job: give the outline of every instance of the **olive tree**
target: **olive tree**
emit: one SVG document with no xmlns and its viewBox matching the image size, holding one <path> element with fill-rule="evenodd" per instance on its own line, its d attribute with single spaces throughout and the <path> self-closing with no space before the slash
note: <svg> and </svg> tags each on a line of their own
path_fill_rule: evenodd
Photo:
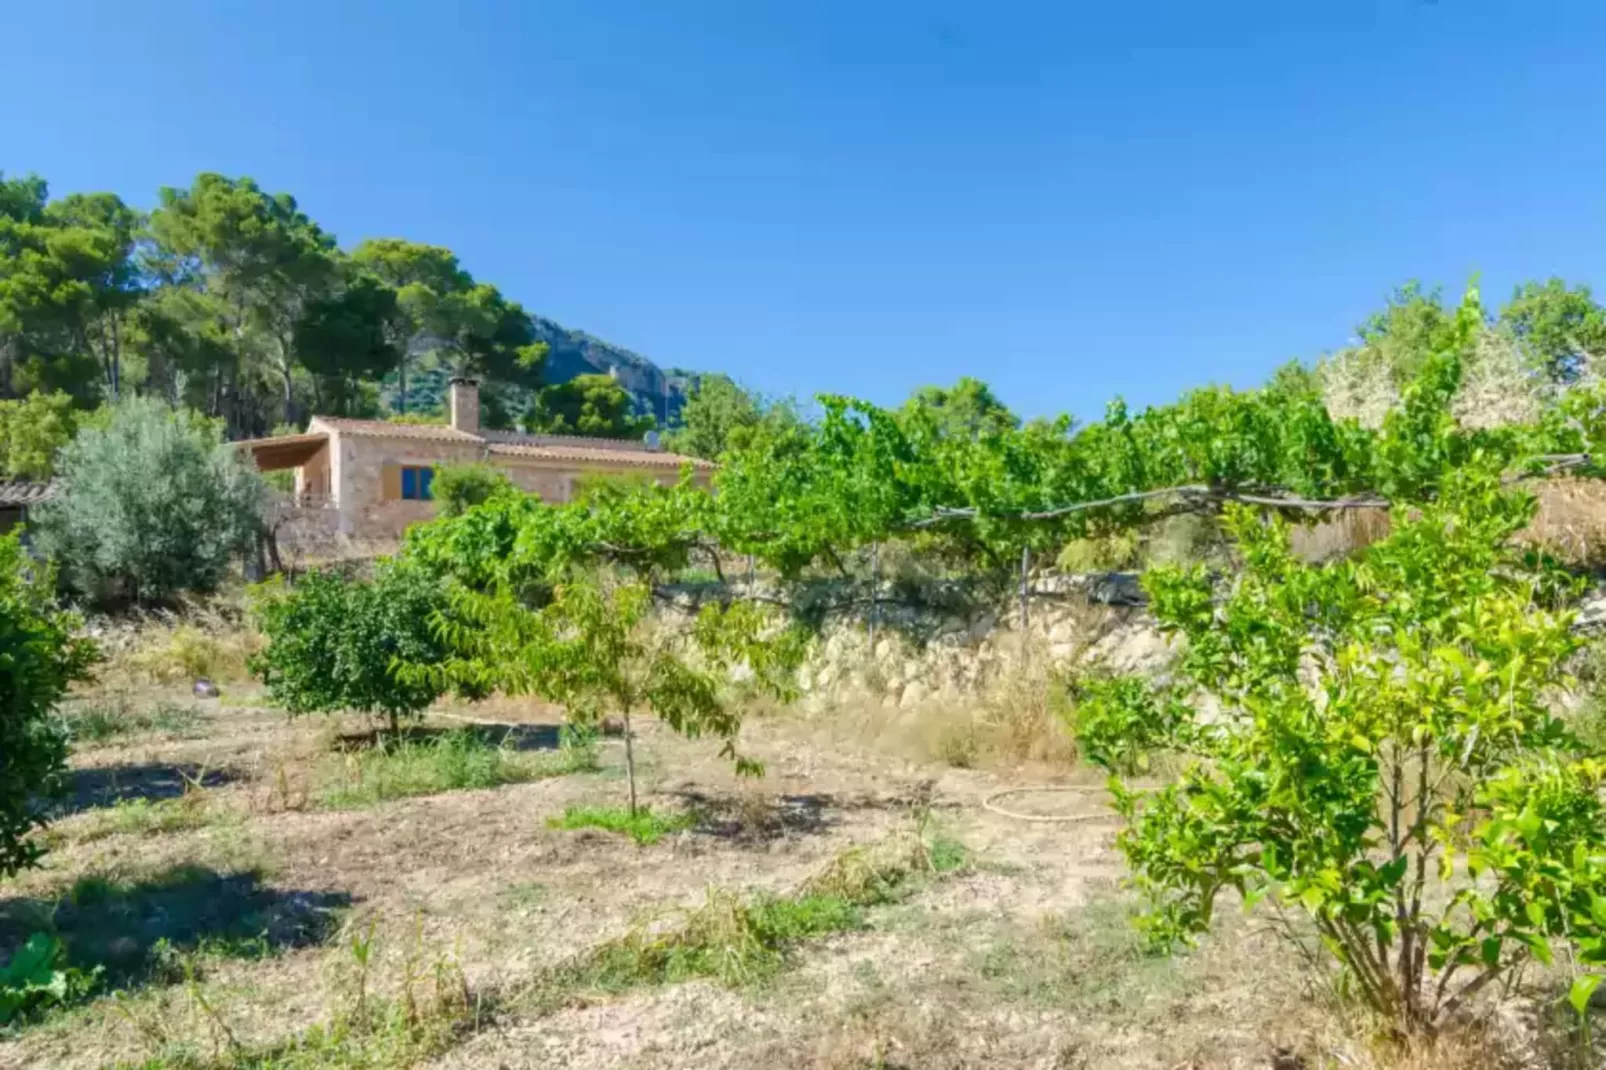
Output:
<svg viewBox="0 0 1606 1070">
<path fill-rule="evenodd" d="M 83 430 L 57 455 L 58 494 L 35 512 L 38 547 L 57 561 L 66 584 L 99 601 L 163 602 L 185 591 L 212 591 L 226 575 L 235 555 L 250 548 L 261 526 L 262 481 L 246 459 L 222 441 L 218 425 L 184 409 L 172 409 L 153 397 L 127 397 Z"/>
<path fill-rule="evenodd" d="M 1468 468 L 1447 481 L 1440 500 L 1394 512 L 1392 534 L 1353 559 L 1314 567 L 1292 556 L 1285 526 L 1240 508 L 1226 517 L 1245 567 L 1225 593 L 1201 567 L 1157 569 L 1145 578 L 1161 626 L 1187 640 L 1175 675 L 1163 682 L 1128 677 L 1092 681 L 1084 686 L 1076 718 L 1085 753 L 1119 773 L 1144 768 L 1150 752 L 1169 752 L 1182 768 L 1172 782 L 1151 790 L 1112 780 L 1118 808 L 1129 823 L 1118 840 L 1152 906 L 1145 923 L 1160 943 L 1187 939 L 1207 928 L 1221 893 L 1234 890 L 1250 907 L 1266 898 L 1310 917 L 1321 944 L 1363 1000 L 1406 1032 L 1431 1033 L 1490 985 L 1533 958 L 1548 964 L 1562 947 L 1576 971 L 1606 966 L 1606 760 L 1552 711 L 1578 641 L 1566 605 L 1573 586 L 1512 542 L 1533 515 L 1534 500 Z M 1581 1010 L 1600 974 L 1577 972 L 1571 998 Z"/>
<path fill-rule="evenodd" d="M 45 822 L 44 802 L 59 786 L 66 767 L 66 735 L 50 713 L 72 682 L 86 676 L 96 655 L 93 644 L 73 635 L 75 619 L 55 606 L 52 574 L 27 558 L 15 533 L 0 537 L 0 878 L 35 862 L 41 850 L 28 834 Z"/>
</svg>

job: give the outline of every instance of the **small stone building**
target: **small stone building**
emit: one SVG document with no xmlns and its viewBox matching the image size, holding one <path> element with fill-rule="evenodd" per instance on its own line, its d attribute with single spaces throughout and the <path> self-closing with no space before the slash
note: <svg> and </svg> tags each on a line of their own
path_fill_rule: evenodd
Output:
<svg viewBox="0 0 1606 1070">
<path fill-rule="evenodd" d="M 516 486 L 553 503 L 570 501 L 579 482 L 588 477 L 645 477 L 664 484 L 675 483 L 687 465 L 698 479 L 707 481 L 715 467 L 708 462 L 674 454 L 639 441 L 555 435 L 535 435 L 480 428 L 478 384 L 461 378 L 449 385 L 449 425 L 428 425 L 314 416 L 303 434 L 239 442 L 238 447 L 249 450 L 259 471 L 295 470 L 293 506 L 299 511 L 320 513 L 340 538 L 379 542 L 398 539 L 409 525 L 433 517 L 432 481 L 438 465 L 481 462 L 500 468 Z"/>
</svg>

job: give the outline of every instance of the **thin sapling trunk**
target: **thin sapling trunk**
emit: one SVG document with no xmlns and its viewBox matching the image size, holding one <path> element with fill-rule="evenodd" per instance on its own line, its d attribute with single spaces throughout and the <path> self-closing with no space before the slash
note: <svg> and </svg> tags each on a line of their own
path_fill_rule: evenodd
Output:
<svg viewBox="0 0 1606 1070">
<path fill-rule="evenodd" d="M 629 796 L 629 812 L 632 819 L 636 816 L 638 808 L 638 802 L 633 749 L 633 735 L 630 714 L 628 706 L 622 709 L 627 779 Z"/>
</svg>

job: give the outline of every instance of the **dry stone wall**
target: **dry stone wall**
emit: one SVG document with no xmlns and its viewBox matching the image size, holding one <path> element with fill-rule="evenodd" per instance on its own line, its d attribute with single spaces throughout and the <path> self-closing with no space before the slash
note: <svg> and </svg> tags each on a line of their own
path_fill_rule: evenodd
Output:
<svg viewBox="0 0 1606 1070">
<path fill-rule="evenodd" d="M 1159 671 L 1174 653 L 1145 607 L 1134 575 L 1101 576 L 1042 576 L 1034 580 L 1028 599 L 1027 625 L 1022 629 L 1018 601 L 962 598 L 952 589 L 932 590 L 926 602 L 887 586 L 874 604 L 864 592 L 788 592 L 707 586 L 696 591 L 671 591 L 671 604 L 690 612 L 699 601 L 726 594 L 806 606 L 815 601 L 828 606 L 817 613 L 818 632 L 797 678 L 805 706 L 821 708 L 845 702 L 873 701 L 906 709 L 931 701 L 962 702 L 994 687 L 1005 677 L 1023 670 L 1026 662 L 1066 669 L 1097 665 L 1121 672 Z"/>
</svg>

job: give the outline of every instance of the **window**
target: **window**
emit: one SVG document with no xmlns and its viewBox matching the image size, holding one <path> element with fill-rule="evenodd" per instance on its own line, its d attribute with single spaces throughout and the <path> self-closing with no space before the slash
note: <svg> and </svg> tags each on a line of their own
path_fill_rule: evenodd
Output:
<svg viewBox="0 0 1606 1070">
<path fill-rule="evenodd" d="M 405 500 L 432 500 L 433 467 L 424 467 L 404 466 L 401 470 L 401 498 Z"/>
</svg>

